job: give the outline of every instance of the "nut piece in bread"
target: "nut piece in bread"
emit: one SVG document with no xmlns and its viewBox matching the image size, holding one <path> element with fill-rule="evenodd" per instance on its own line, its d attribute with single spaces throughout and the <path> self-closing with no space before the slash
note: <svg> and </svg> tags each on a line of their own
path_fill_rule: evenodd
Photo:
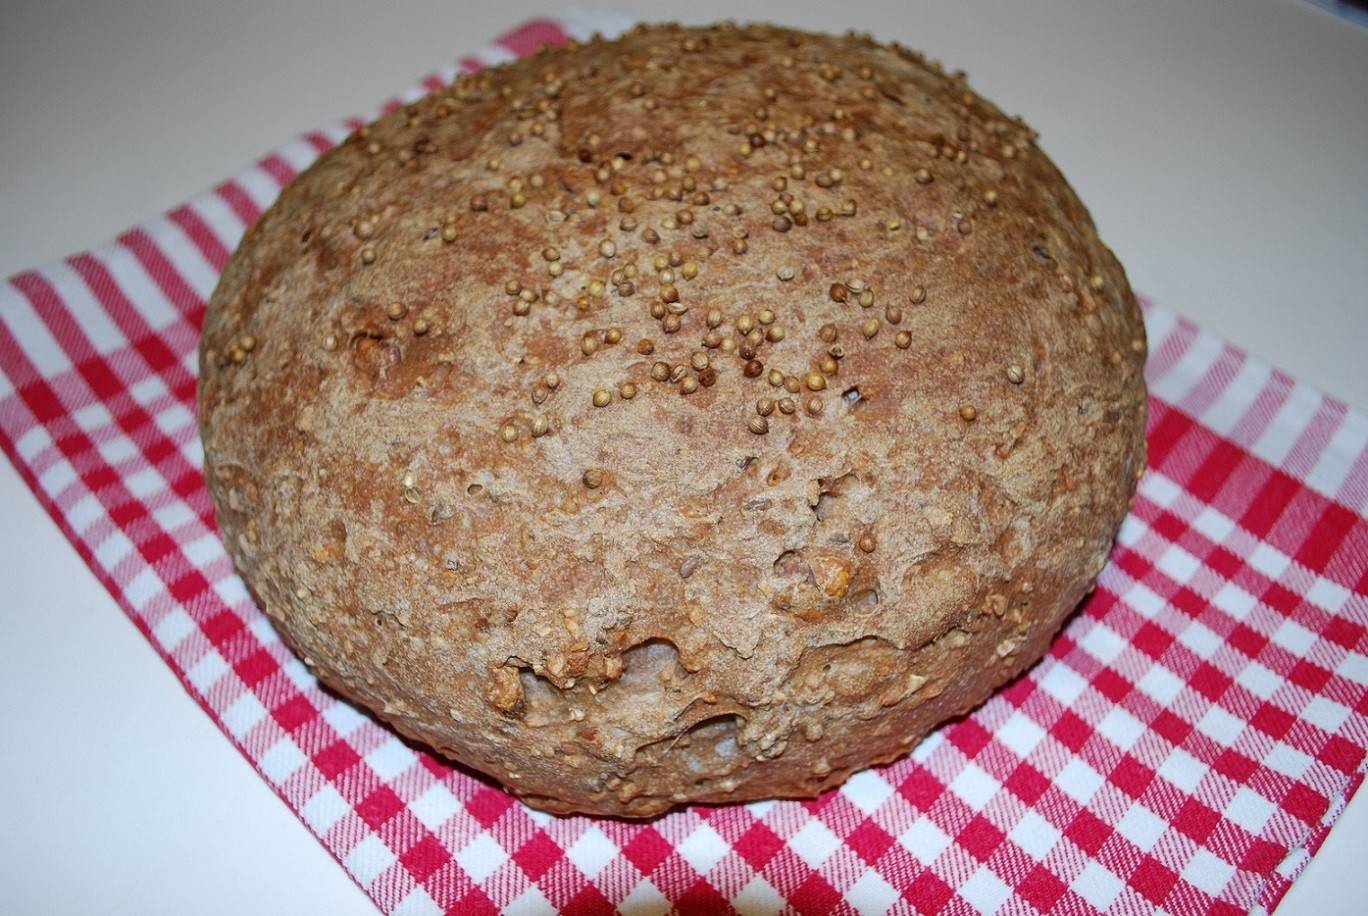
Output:
<svg viewBox="0 0 1368 916">
<path fill-rule="evenodd" d="M 243 239 L 211 300 L 202 341 L 200 407 L 208 479 L 226 544 L 261 607 L 320 679 L 413 738 L 498 779 L 530 804 L 553 811 L 648 817 L 679 803 L 813 796 L 866 766 L 887 762 L 1036 661 L 1101 570 L 1145 459 L 1144 327 L 1123 270 L 1032 132 L 919 54 L 858 36 L 835 37 L 764 26 L 659 27 L 558 49 L 468 76 L 361 129 L 298 177 Z"/>
</svg>

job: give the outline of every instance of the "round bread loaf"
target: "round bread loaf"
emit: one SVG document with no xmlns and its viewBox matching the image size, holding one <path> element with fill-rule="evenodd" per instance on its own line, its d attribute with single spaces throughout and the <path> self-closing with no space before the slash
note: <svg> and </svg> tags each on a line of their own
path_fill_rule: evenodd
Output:
<svg viewBox="0 0 1368 916">
<path fill-rule="evenodd" d="M 298 177 L 243 239 L 210 302 L 202 341 L 200 406 L 207 474 L 226 545 L 260 605 L 320 679 L 413 738 L 500 781 L 532 805 L 550 810 L 647 817 L 678 803 L 815 795 L 859 769 L 889 761 L 1037 660 L 1103 566 L 1145 458 L 1144 326 L 1123 270 L 1032 133 L 918 53 L 867 38 L 726 25 L 711 28 L 645 27 L 468 76 L 361 129 Z"/>
</svg>

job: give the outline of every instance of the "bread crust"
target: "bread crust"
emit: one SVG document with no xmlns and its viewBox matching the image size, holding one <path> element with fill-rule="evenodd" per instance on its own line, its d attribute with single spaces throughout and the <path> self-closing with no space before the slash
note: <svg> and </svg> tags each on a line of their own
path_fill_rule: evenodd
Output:
<svg viewBox="0 0 1368 916">
<path fill-rule="evenodd" d="M 1101 570 L 1145 459 L 1144 325 L 1122 268 L 1030 131 L 918 54 L 856 35 L 835 37 L 766 26 L 654 27 L 552 51 L 465 78 L 360 130 L 295 179 L 241 242 L 209 303 L 201 349 L 200 411 L 207 477 L 226 546 L 263 610 L 318 677 L 412 738 L 497 779 L 537 808 L 648 817 L 679 803 L 813 796 L 860 769 L 899 757 L 939 723 L 971 708 L 1037 659 Z"/>
</svg>

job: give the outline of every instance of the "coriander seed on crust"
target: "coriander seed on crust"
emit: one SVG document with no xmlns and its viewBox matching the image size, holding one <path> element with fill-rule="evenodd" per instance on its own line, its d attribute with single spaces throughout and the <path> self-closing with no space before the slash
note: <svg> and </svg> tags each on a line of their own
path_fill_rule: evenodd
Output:
<svg viewBox="0 0 1368 916">
<path fill-rule="evenodd" d="M 304 170 L 245 236 L 210 301 L 202 340 L 199 404 L 208 481 L 227 548 L 266 615 L 324 683 L 436 752 L 488 774 L 539 809 L 645 818 L 682 803 L 813 796 L 866 767 L 892 760 L 1036 661 L 1103 566 L 1145 458 L 1144 326 L 1124 271 L 1031 131 L 920 54 L 864 38 L 723 25 L 710 28 L 645 26 L 470 75 L 373 123 Z"/>
</svg>

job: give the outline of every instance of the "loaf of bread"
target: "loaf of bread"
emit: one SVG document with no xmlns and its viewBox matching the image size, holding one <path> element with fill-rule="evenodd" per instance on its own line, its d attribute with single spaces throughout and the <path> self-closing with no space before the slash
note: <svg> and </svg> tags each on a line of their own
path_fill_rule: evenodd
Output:
<svg viewBox="0 0 1368 916">
<path fill-rule="evenodd" d="M 640 817 L 683 803 L 813 796 L 860 769 L 892 760 L 1036 661 L 1102 569 L 1144 460 L 1146 346 L 1140 311 L 1121 267 L 1031 131 L 920 54 L 862 37 L 725 25 L 710 28 L 644 27 L 470 75 L 359 130 L 295 180 L 241 242 L 210 302 L 202 341 L 200 404 L 207 476 L 226 544 L 259 605 L 320 680 L 409 736 L 496 779 L 537 808 Z"/>
</svg>

